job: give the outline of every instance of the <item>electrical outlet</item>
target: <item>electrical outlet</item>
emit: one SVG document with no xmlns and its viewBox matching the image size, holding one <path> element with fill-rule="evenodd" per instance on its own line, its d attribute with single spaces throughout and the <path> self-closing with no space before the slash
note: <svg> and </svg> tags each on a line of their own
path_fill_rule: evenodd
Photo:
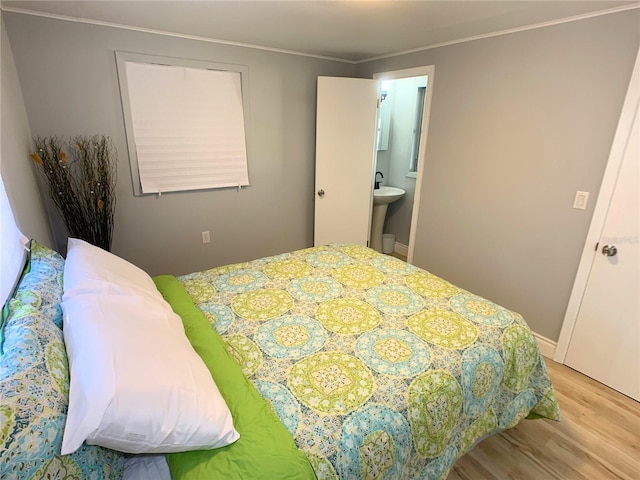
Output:
<svg viewBox="0 0 640 480">
<path fill-rule="evenodd" d="M 203 244 L 207 244 L 211 242 L 210 233 L 210 231 L 203 231 L 202 234 L 202 242 Z"/>
</svg>

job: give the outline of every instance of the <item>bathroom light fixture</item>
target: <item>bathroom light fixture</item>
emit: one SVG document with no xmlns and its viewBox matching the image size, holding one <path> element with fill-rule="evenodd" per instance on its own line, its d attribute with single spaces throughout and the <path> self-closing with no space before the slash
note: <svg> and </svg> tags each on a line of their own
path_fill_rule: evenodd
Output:
<svg viewBox="0 0 640 480">
<path fill-rule="evenodd" d="M 380 96 L 381 98 L 381 102 L 385 100 L 388 94 L 390 83 L 389 81 L 382 81 L 380 85 L 380 89 L 381 93 Z"/>
</svg>

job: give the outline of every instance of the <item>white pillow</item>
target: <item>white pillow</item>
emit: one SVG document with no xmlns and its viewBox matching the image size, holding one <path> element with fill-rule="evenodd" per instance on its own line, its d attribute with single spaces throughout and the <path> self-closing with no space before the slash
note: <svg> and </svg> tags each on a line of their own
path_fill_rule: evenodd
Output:
<svg viewBox="0 0 640 480">
<path fill-rule="evenodd" d="M 69 238 L 64 270 L 64 291 L 63 300 L 85 293 L 103 293 L 125 295 L 144 293 L 162 299 L 161 295 L 150 276 L 140 268 L 113 254 L 79 239 Z"/>
<path fill-rule="evenodd" d="M 164 304 L 145 296 L 99 295 L 86 294 L 72 297 L 62 302 L 64 323 L 63 330 L 71 372 L 69 407 L 63 437 L 62 454 L 71 454 L 85 442 L 129 453 L 163 453 L 218 448 L 234 442 L 240 436 L 233 427 L 231 414 L 208 370 L 187 339 L 180 319 L 163 299 Z"/>
</svg>

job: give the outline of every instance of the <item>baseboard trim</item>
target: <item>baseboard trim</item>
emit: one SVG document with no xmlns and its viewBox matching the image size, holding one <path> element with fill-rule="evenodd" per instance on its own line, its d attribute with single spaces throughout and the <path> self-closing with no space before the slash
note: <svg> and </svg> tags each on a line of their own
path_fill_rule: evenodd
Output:
<svg viewBox="0 0 640 480">
<path fill-rule="evenodd" d="M 538 344 L 541 354 L 545 357 L 551 359 L 554 357 L 557 343 L 543 336 L 533 332 L 533 334 Z"/>
<path fill-rule="evenodd" d="M 408 246 L 400 243 L 396 242 L 394 246 L 394 252 L 397 253 L 406 257 L 408 256 Z"/>
</svg>

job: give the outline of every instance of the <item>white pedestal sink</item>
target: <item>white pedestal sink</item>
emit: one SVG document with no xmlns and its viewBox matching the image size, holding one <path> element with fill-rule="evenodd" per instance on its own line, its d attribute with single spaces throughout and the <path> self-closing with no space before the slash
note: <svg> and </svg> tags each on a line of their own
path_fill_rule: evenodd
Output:
<svg viewBox="0 0 640 480">
<path fill-rule="evenodd" d="M 382 253 L 382 239 L 384 222 L 388 205 L 402 198 L 406 192 L 402 189 L 395 187 L 383 186 L 378 189 L 374 189 L 373 200 L 373 208 L 371 232 L 371 239 L 370 244 L 373 249 Z"/>
</svg>

